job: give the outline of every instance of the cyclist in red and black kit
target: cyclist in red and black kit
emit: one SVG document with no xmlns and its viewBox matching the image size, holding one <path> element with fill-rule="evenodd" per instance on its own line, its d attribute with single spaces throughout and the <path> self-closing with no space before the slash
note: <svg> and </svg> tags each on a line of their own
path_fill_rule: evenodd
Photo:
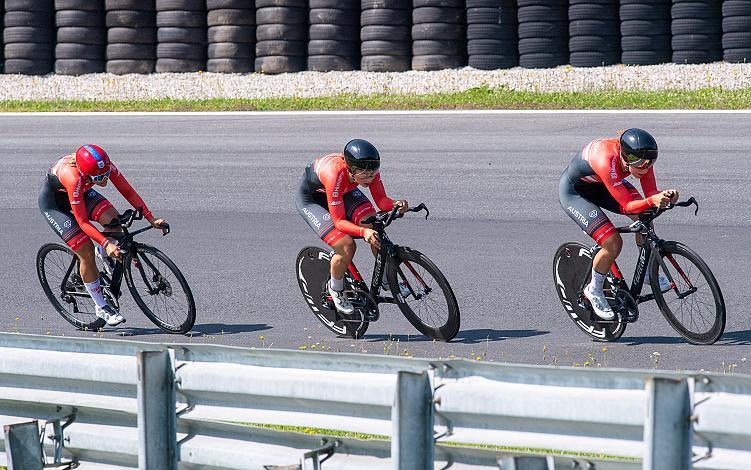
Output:
<svg viewBox="0 0 751 470">
<path fill-rule="evenodd" d="M 90 221 L 95 221 L 103 225 L 111 222 L 119 215 L 109 201 L 93 188 L 94 184 L 104 188 L 109 180 L 133 207 L 142 209 L 145 218 L 156 228 L 161 228 L 167 221 L 155 218 L 141 198 L 111 161 L 103 149 L 95 145 L 83 145 L 72 155 L 63 156 L 50 168 L 42 185 L 38 199 L 39 208 L 50 226 L 75 253 L 79 259 L 80 273 L 86 288 L 95 303 L 95 314 L 112 326 L 125 322 L 125 318 L 104 299 L 95 260 L 95 249 L 92 241 L 96 243 L 96 255 L 104 261 L 109 257 L 117 259 L 121 257 L 116 240 L 99 231 Z"/>
<path fill-rule="evenodd" d="M 595 313 L 604 320 L 611 320 L 616 317 L 603 293 L 603 281 L 622 248 L 622 238 L 602 209 L 628 216 L 635 220 L 638 214 L 652 208 L 660 208 L 678 201 L 678 190 L 658 191 L 652 166 L 658 157 L 658 146 L 652 135 L 642 129 L 634 128 L 627 130 L 618 138 L 605 138 L 592 141 L 571 161 L 560 179 L 559 198 L 562 207 L 577 224 L 603 248 L 594 257 L 591 282 L 586 286 L 584 293 L 591 303 Z M 644 198 L 626 178 L 631 175 L 638 179 L 644 192 Z M 660 276 L 660 288 L 669 289 L 668 279 Z M 637 245 L 643 245 L 642 237 L 637 233 Z"/>
<path fill-rule="evenodd" d="M 358 186 L 368 187 L 378 208 L 383 211 L 399 206 L 402 213 L 409 208 L 407 200 L 393 200 L 386 195 L 379 171 L 380 163 L 379 151 L 369 142 L 361 139 L 354 139 L 347 143 L 342 153 L 331 154 L 317 158 L 307 166 L 295 198 L 295 206 L 300 214 L 323 241 L 332 247 L 335 253 L 331 260 L 329 292 L 338 311 L 344 314 L 352 314 L 355 308 L 343 294 L 345 273 L 356 252 L 355 238 L 362 237 L 375 251 L 381 246 L 376 232 L 361 221 L 376 213 L 374 207 Z"/>
</svg>

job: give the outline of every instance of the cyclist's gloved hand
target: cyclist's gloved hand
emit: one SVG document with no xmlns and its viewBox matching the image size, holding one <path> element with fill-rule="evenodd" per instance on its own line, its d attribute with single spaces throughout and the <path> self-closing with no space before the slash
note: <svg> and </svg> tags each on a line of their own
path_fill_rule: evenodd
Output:
<svg viewBox="0 0 751 470">
<path fill-rule="evenodd" d="M 121 252 L 117 244 L 116 240 L 111 238 L 107 238 L 105 242 L 104 247 L 107 256 L 114 259 L 121 260 Z"/>
<path fill-rule="evenodd" d="M 666 191 L 663 192 L 670 197 L 670 203 L 674 204 L 678 202 L 679 196 L 678 190 L 674 189 L 670 189 Z"/>
<path fill-rule="evenodd" d="M 658 208 L 662 208 L 666 207 L 671 200 L 671 196 L 668 195 L 668 191 L 664 191 L 654 195 L 649 198 L 652 205 Z"/>
<path fill-rule="evenodd" d="M 395 200 L 394 203 L 395 206 L 399 206 L 400 208 L 399 213 L 403 214 L 409 209 L 409 205 L 407 201 L 408 200 Z"/>
<path fill-rule="evenodd" d="M 163 233 L 167 234 L 166 233 L 169 229 L 169 225 L 165 219 L 160 218 L 158 219 L 154 219 L 151 221 L 151 225 L 155 228 L 161 229 Z"/>
<path fill-rule="evenodd" d="M 369 228 L 365 228 L 363 232 L 363 237 L 365 241 L 376 249 L 380 248 L 380 241 L 377 234 L 375 230 Z"/>
</svg>

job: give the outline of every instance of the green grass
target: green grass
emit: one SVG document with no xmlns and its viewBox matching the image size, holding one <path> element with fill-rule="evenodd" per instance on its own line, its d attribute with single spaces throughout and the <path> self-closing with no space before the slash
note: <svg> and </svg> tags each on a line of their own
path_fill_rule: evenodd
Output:
<svg viewBox="0 0 751 470">
<path fill-rule="evenodd" d="M 199 100 L 101 101 L 0 101 L 0 111 L 9 112 L 116 111 L 271 111 L 294 110 L 357 110 L 476 109 L 751 109 L 751 88 L 738 90 L 727 90 L 712 88 L 693 91 L 678 90 L 653 92 L 634 91 L 630 92 L 617 91 L 548 93 L 511 91 L 505 88 L 493 88 L 481 87 L 457 93 L 422 95 L 377 95 L 367 96 L 345 95 L 321 98 L 222 99 Z"/>
<path fill-rule="evenodd" d="M 453 443 L 449 441 L 443 441 L 438 445 L 453 447 L 473 448 L 510 453 L 546 455 L 555 455 L 559 456 L 589 458 L 604 460 L 613 460 L 635 462 L 640 460 L 634 458 L 595 453 L 578 452 L 552 449 L 518 447 L 476 444 Z M 388 436 L 360 433 L 349 432 L 317 428 L 281 425 L 275 425 L 251 423 L 235 423 L 248 426 L 257 427 L 283 432 L 293 432 L 314 435 L 327 436 L 365 440 L 381 440 L 386 441 L 390 440 Z"/>
</svg>

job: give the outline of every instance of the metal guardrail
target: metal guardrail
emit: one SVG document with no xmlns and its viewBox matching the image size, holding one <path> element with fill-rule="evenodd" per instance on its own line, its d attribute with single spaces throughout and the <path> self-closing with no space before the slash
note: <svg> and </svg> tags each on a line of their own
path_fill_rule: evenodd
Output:
<svg viewBox="0 0 751 470">
<path fill-rule="evenodd" d="M 751 376 L 606 369 L 579 369 L 484 363 L 462 360 L 432 360 L 356 354 L 246 349 L 213 345 L 140 343 L 128 341 L 0 334 L 0 425 L 73 418 L 57 440 L 44 437 L 45 452 L 51 457 L 62 440 L 62 458 L 76 460 L 83 469 L 166 469 L 187 468 L 230 469 L 268 468 L 335 469 L 470 469 L 588 469 L 592 470 L 677 469 L 692 468 L 742 470 L 751 466 Z M 249 426 L 245 423 L 319 428 L 379 435 L 389 438 L 363 440 Z M 582 453 L 592 457 L 523 457 L 497 446 Z M 0 432 L 0 465 L 7 465 L 7 442 Z M 597 455 L 624 457 L 605 460 Z"/>
</svg>

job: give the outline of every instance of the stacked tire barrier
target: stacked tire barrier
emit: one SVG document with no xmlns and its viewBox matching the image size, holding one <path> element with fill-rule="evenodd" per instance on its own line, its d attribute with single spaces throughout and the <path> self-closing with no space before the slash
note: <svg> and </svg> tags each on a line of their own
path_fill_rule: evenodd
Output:
<svg viewBox="0 0 751 470">
<path fill-rule="evenodd" d="M 568 12 L 569 26 L 569 64 L 575 67 L 595 67 L 615 64 L 621 61 L 621 50 L 619 29 L 620 25 L 617 0 L 570 0 Z"/>
<path fill-rule="evenodd" d="M 464 0 L 413 0 L 412 21 L 412 69 L 422 71 L 458 68 L 466 65 L 466 48 L 465 11 Z"/>
<path fill-rule="evenodd" d="M 206 0 L 156 0 L 156 23 L 157 27 L 156 72 L 193 72 L 204 70 L 206 65 Z"/>
<path fill-rule="evenodd" d="M 468 65 L 477 69 L 487 70 L 511 68 L 517 66 L 519 61 L 518 46 L 518 24 L 516 4 L 515 0 L 466 0 L 467 40 Z"/>
<path fill-rule="evenodd" d="M 672 63 L 686 64 L 705 63 L 721 60 L 722 54 L 721 2 L 717 0 L 673 0 L 671 11 L 672 57 Z"/>
<path fill-rule="evenodd" d="M 670 0 L 621 0 L 619 14 L 621 22 L 621 46 L 622 50 L 621 63 L 628 65 L 649 65 L 670 62 L 671 58 L 671 47 Z"/>
<path fill-rule="evenodd" d="M 518 7 L 519 65 L 525 68 L 549 68 L 568 63 L 569 56 L 568 47 L 568 0 L 517 0 Z"/>
<path fill-rule="evenodd" d="M 157 35 L 156 34 L 156 15 L 153 0 L 105 0 L 105 24 L 107 28 L 106 71 L 115 74 L 146 74 L 154 72 L 155 68 Z"/>
<path fill-rule="evenodd" d="M 721 60 L 740 63 L 751 61 L 751 0 L 3 0 L 0 4 L 1 27 L 0 72 L 39 75 L 50 73 L 77 75 L 104 71 L 117 74 L 165 72 L 276 73 L 307 71 L 358 70 L 386 72 L 456 68 L 468 65 L 476 69 L 491 70 L 515 67 L 546 68 L 567 64 L 580 68 L 617 64 L 634 65 L 706 63 Z"/>
<path fill-rule="evenodd" d="M 409 70 L 411 63 L 412 47 L 411 30 L 412 6 L 410 0 L 361 0 L 361 69 L 366 71 L 385 72 L 397 72 Z"/>
<path fill-rule="evenodd" d="M 54 67 L 55 73 L 65 75 L 78 75 L 105 72 L 105 57 L 106 31 L 104 23 L 104 17 L 103 2 L 95 2 L 88 0 L 55 0 L 55 20 L 57 28 L 57 43 L 55 47 L 55 62 Z"/>
<path fill-rule="evenodd" d="M 723 56 L 724 60 L 728 62 L 737 62 L 746 63 L 751 62 L 751 0 L 725 0 L 722 6 L 722 28 L 723 34 L 722 38 Z"/>
<path fill-rule="evenodd" d="M 335 70 L 340 71 L 355 70 L 359 68 L 360 54 L 360 0 L 310 0 L 309 23 L 309 36 L 307 66 L 307 70 L 324 72 Z"/>
<path fill-rule="evenodd" d="M 4 28 L 3 32 L 4 54 L 4 73 L 11 74 L 18 74 L 39 75 L 51 72 L 53 67 L 55 40 L 54 7 L 53 0 L 5 0 Z"/>
<path fill-rule="evenodd" d="M 233 73 L 241 73 L 252 72 L 254 67 L 255 47 L 255 9 L 254 0 L 206 0 L 208 35 L 208 42 L 206 70 L 210 72 Z"/>
<path fill-rule="evenodd" d="M 307 47 L 308 15 L 307 0 L 256 0 L 256 19 L 258 27 L 257 32 L 255 71 L 270 74 L 301 71 L 306 69 L 307 61 Z"/>
</svg>

